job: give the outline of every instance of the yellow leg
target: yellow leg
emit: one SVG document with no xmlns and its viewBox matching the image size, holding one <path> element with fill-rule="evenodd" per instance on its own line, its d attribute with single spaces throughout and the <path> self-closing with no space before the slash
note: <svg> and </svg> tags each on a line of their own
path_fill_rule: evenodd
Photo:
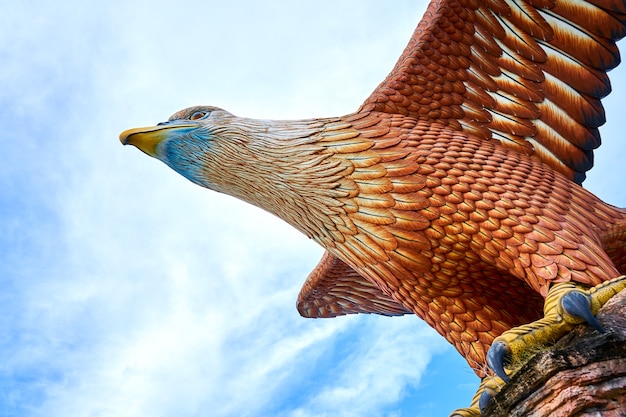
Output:
<svg viewBox="0 0 626 417">
<path fill-rule="evenodd" d="M 487 398 L 493 397 L 501 388 L 504 384 L 504 381 L 498 377 L 484 377 L 468 408 L 457 409 L 451 413 L 450 417 L 479 417 L 481 414 L 482 402 Z"/>
<path fill-rule="evenodd" d="M 450 417 L 479 417 L 482 409 L 490 399 L 495 396 L 509 379 L 509 375 L 513 373 L 513 366 L 504 366 L 504 357 L 510 357 L 518 359 L 543 347 L 553 344 L 579 324 L 587 322 L 600 331 L 604 331 L 595 318 L 599 310 L 608 300 L 621 291 L 626 288 L 626 276 L 621 276 L 588 289 L 583 286 L 572 282 L 555 284 L 549 291 L 544 304 L 544 317 L 534 322 L 511 329 L 495 339 L 487 355 L 487 360 L 490 366 L 497 376 L 484 378 L 481 383 L 469 407 L 453 411 Z M 509 362 L 515 364 L 514 360 Z"/>
<path fill-rule="evenodd" d="M 626 276 L 622 276 L 587 289 L 581 285 L 571 282 L 555 284 L 549 291 L 544 304 L 544 317 L 532 323 L 513 328 L 495 339 L 487 355 L 487 360 L 489 365 L 495 373 L 505 381 L 509 381 L 509 375 L 513 372 L 509 364 L 514 364 L 516 359 L 522 358 L 529 352 L 533 353 L 537 349 L 554 343 L 577 325 L 582 323 L 587 322 L 600 331 L 604 331 L 595 318 L 600 308 L 612 297 L 626 287 Z M 505 358 L 514 358 L 505 366 Z"/>
</svg>

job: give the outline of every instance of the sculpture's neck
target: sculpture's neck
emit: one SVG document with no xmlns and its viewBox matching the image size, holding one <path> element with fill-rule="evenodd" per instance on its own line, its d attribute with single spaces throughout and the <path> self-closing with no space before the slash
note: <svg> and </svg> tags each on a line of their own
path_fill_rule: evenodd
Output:
<svg viewBox="0 0 626 417">
<path fill-rule="evenodd" d="M 323 143 L 325 126 L 339 120 L 331 119 L 293 121 L 273 121 L 237 119 L 220 129 L 220 165 L 217 177 L 213 172 L 211 188 L 238 198 L 262 208 L 278 216 L 308 236 L 317 240 L 336 227 L 332 218 L 342 211 L 340 199 L 349 193 L 341 189 L 341 182 L 350 169 L 333 155 Z"/>
</svg>

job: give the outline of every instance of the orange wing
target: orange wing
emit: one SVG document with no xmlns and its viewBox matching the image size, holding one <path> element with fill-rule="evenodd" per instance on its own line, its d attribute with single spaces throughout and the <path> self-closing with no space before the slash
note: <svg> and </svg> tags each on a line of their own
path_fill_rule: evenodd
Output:
<svg viewBox="0 0 626 417">
<path fill-rule="evenodd" d="M 329 252 L 325 252 L 322 258 L 316 267 L 311 273 L 304 284 L 298 297 L 297 306 L 298 310 L 303 317 L 316 318 L 326 318 L 349 314 L 364 313 L 372 313 L 390 316 L 394 316 L 413 313 L 386 295 L 377 287 L 364 278 L 343 262 Z"/>
<path fill-rule="evenodd" d="M 611 86 L 606 72 L 619 64 L 620 58 L 615 42 L 626 34 L 626 5 L 620 0 L 593 0 L 589 2 L 564 0 L 434 0 L 430 5 L 393 70 L 361 106 L 360 113 L 373 111 L 406 115 L 447 125 L 485 140 L 497 139 L 506 147 L 536 157 L 580 185 L 593 164 L 593 150 L 600 145 L 599 126 L 605 122 L 601 99 L 610 93 Z M 297 308 L 305 317 L 328 317 L 351 313 L 406 314 L 406 310 L 342 262 L 327 253 L 308 278 L 300 294 Z"/>
<path fill-rule="evenodd" d="M 626 6 L 623 1 L 519 0 L 438 0 L 431 3 L 394 69 L 363 104 L 360 111 L 377 111 L 402 114 L 443 123 L 485 139 L 496 138 L 505 146 L 537 157 L 575 182 L 582 183 L 586 171 L 593 166 L 593 150 L 601 144 L 598 127 L 606 121 L 600 99 L 610 93 L 610 82 L 605 72 L 618 65 L 620 58 L 615 42 L 626 34 Z"/>
</svg>

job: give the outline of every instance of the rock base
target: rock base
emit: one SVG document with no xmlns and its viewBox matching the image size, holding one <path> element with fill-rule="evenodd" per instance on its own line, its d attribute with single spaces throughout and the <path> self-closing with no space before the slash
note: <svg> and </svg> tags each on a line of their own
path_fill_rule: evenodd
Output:
<svg viewBox="0 0 626 417">
<path fill-rule="evenodd" d="M 489 404 L 482 415 L 487 417 L 626 417 L 626 291 L 623 291 L 610 300 L 598 313 L 598 320 L 608 332 L 603 334 L 583 324 L 561 340 L 554 346 L 536 355 L 525 363 Z"/>
</svg>

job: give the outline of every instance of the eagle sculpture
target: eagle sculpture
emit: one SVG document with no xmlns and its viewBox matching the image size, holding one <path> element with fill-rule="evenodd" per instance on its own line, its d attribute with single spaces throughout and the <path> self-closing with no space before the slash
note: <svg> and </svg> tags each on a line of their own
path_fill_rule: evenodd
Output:
<svg viewBox="0 0 626 417">
<path fill-rule="evenodd" d="M 328 317 L 357 313 L 392 315 L 416 314 L 448 340 L 483 380 L 480 391 L 488 392 L 514 371 L 504 365 L 506 355 L 515 355 L 538 338 L 555 338 L 583 319 L 602 330 L 593 316 L 605 301 L 626 286 L 620 274 L 626 271 L 626 211 L 607 204 L 580 186 L 593 163 L 593 152 L 600 144 L 599 126 L 605 122 L 601 99 L 611 91 L 607 73 L 620 62 L 616 41 L 626 34 L 626 3 L 621 0 L 434 0 L 430 5 L 393 70 L 354 113 L 332 118 L 281 121 L 240 118 L 216 107 L 202 106 L 184 109 L 157 126 L 124 131 L 119 139 L 160 160 L 196 184 L 244 200 L 277 215 L 327 250 L 304 284 L 296 306 L 304 317 Z M 455 411 L 458 416 L 479 415 L 477 395 L 469 408 Z"/>
</svg>

